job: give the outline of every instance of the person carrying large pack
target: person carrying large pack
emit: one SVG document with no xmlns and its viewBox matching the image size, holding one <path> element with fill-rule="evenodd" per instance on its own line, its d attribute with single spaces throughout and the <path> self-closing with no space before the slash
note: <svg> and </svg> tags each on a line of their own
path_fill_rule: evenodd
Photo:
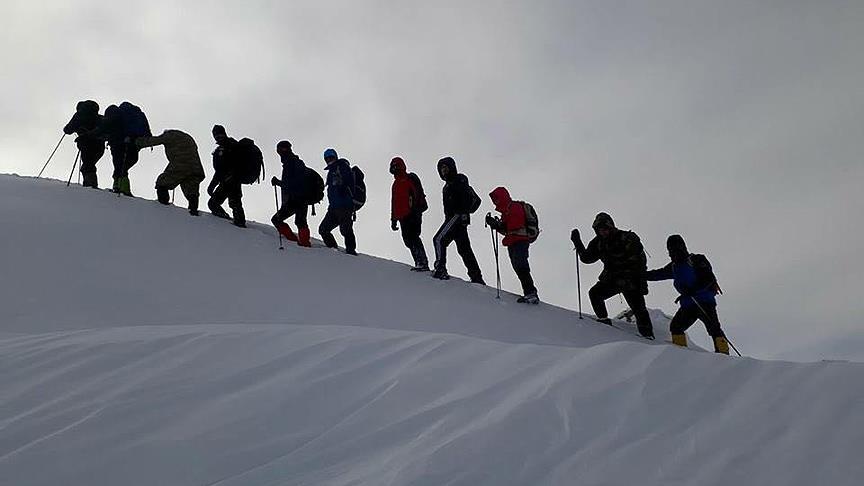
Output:
<svg viewBox="0 0 864 486">
<path fill-rule="evenodd" d="M 113 105 L 106 108 L 102 124 L 96 132 L 106 139 L 110 148 L 114 170 L 112 176 L 114 180 L 112 191 L 132 197 L 129 175 L 129 170 L 138 162 L 140 150 L 135 143 L 136 138 L 144 136 L 152 136 L 148 120 L 142 110 L 128 101 L 124 101 L 119 106 Z"/>
<path fill-rule="evenodd" d="M 436 256 L 435 267 L 432 277 L 443 280 L 450 279 L 446 266 L 446 256 L 447 248 L 451 242 L 455 242 L 459 253 L 465 265 L 471 282 L 485 285 L 476 257 L 471 247 L 468 229 L 470 222 L 470 214 L 474 213 L 480 206 L 481 200 L 469 183 L 468 177 L 458 172 L 453 157 L 444 157 L 438 161 L 437 168 L 440 177 L 445 183 L 442 190 L 442 197 L 445 220 L 433 238 Z"/>
<path fill-rule="evenodd" d="M 401 233 L 404 244 L 410 251 L 414 264 L 411 270 L 417 272 L 429 271 L 427 255 L 421 238 L 422 226 L 422 213 L 428 209 L 426 198 L 420 179 L 415 173 L 408 173 L 404 160 L 400 157 L 394 157 L 390 163 L 389 172 L 395 177 L 391 190 L 391 228 L 394 232 L 401 228 Z"/>
<path fill-rule="evenodd" d="M 168 164 L 163 173 L 158 176 L 155 185 L 158 202 L 166 205 L 170 203 L 169 192 L 179 185 L 188 202 L 188 208 L 191 215 L 198 216 L 199 192 L 200 183 L 206 178 L 195 141 L 189 134 L 175 129 L 168 129 L 158 136 L 143 136 L 136 139 L 137 148 L 151 147 L 163 144 Z"/>
<path fill-rule="evenodd" d="M 356 240 L 353 228 L 354 216 L 358 203 L 355 199 L 355 193 L 359 192 L 355 185 L 355 172 L 347 160 L 339 157 L 335 149 L 329 148 L 324 151 L 323 157 L 327 165 L 326 183 L 328 200 L 328 209 L 318 229 L 323 241 L 328 248 L 337 248 L 338 246 L 332 232 L 337 226 L 344 238 L 345 244 L 345 254 L 356 255 Z"/>
<path fill-rule="evenodd" d="M 698 320 L 702 321 L 713 340 L 715 352 L 729 355 L 729 344 L 718 319 L 716 295 L 722 293 L 710 263 L 704 255 L 689 253 L 683 238 L 678 234 L 667 237 L 667 249 L 671 261 L 664 267 L 646 272 L 647 281 L 674 280 L 674 286 L 680 295 L 676 301 L 680 306 L 670 323 L 670 331 L 673 343 L 679 346 L 687 347 L 686 330 Z"/>
<path fill-rule="evenodd" d="M 105 153 L 105 141 L 94 134 L 103 122 L 103 117 L 99 112 L 99 106 L 97 102 L 90 100 L 84 100 L 77 104 L 75 113 L 62 131 L 68 135 L 74 133 L 78 134 L 75 141 L 80 152 L 82 183 L 84 187 L 98 188 L 97 163 Z"/>
<path fill-rule="evenodd" d="M 518 303 L 538 304 L 539 300 L 530 269 L 529 260 L 529 247 L 539 235 L 538 221 L 536 213 L 530 204 L 520 201 L 513 201 L 507 189 L 503 187 L 498 187 L 490 193 L 490 197 L 494 204 L 496 211 L 501 214 L 501 218 L 494 217 L 488 213 L 486 217 L 486 224 L 504 236 L 502 243 L 508 250 L 510 261 L 523 289 L 523 296 L 517 299 Z"/>
<path fill-rule="evenodd" d="M 300 246 L 311 247 L 310 232 L 307 219 L 309 205 L 319 202 L 323 196 L 323 191 L 320 196 L 315 194 L 319 192 L 318 181 L 323 188 L 323 182 L 317 172 L 305 166 L 304 162 L 292 151 L 292 144 L 288 141 L 280 141 L 277 145 L 276 149 L 282 164 L 282 170 L 281 179 L 274 176 L 271 180 L 271 184 L 275 187 L 281 187 L 282 203 L 270 220 L 280 234 L 290 241 L 295 241 Z M 296 235 L 285 221 L 293 215 L 298 231 Z"/>
<path fill-rule="evenodd" d="M 571 232 L 571 239 L 582 262 L 590 264 L 600 260 L 604 266 L 596 284 L 589 290 L 589 296 L 598 321 L 611 324 L 605 304 L 605 300 L 621 293 L 635 316 L 639 333 L 647 339 L 654 339 L 653 326 L 647 310 L 644 297 L 648 292 L 646 277 L 647 261 L 643 246 L 638 236 L 634 232 L 617 229 L 610 215 L 601 212 L 597 214 L 592 226 L 596 235 L 585 248 L 577 228 Z"/>
<path fill-rule="evenodd" d="M 207 189 L 209 197 L 208 206 L 214 216 L 226 219 L 232 219 L 221 205 L 227 200 L 233 214 L 233 225 L 243 228 L 246 227 L 245 213 L 242 204 L 242 188 L 240 162 L 238 147 L 238 143 L 234 138 L 228 137 L 223 125 L 215 125 L 211 131 L 217 146 L 213 153 L 214 176 Z"/>
</svg>

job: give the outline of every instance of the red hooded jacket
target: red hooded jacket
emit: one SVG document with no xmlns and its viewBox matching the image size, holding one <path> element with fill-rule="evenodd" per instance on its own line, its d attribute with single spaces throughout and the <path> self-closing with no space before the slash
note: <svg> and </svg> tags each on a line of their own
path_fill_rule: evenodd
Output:
<svg viewBox="0 0 864 486">
<path fill-rule="evenodd" d="M 408 175 L 405 163 L 401 158 L 397 157 L 391 161 L 391 171 L 394 175 L 394 181 L 392 186 L 391 209 L 391 219 L 400 221 L 408 217 L 412 213 L 414 202 L 415 187 Z"/>
<path fill-rule="evenodd" d="M 503 187 L 498 187 L 491 192 L 490 196 L 495 206 L 496 211 L 501 212 L 503 227 L 498 231 L 505 235 L 502 244 L 507 247 L 522 241 L 530 241 L 526 229 L 526 217 L 524 207 L 521 203 L 513 201 L 507 189 Z"/>
</svg>

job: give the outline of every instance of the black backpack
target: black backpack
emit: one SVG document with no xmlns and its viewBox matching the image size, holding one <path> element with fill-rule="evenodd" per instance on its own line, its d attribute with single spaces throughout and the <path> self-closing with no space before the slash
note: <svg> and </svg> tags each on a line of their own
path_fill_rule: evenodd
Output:
<svg viewBox="0 0 864 486">
<path fill-rule="evenodd" d="M 360 168 L 354 165 L 351 169 L 354 180 L 354 186 L 352 192 L 354 206 L 354 210 L 357 211 L 363 207 L 366 201 L 366 187 L 364 179 L 365 178 L 364 174 Z"/>
<path fill-rule="evenodd" d="M 428 210 L 428 204 L 424 190 L 419 176 L 412 172 L 408 174 L 408 176 L 414 186 L 415 192 L 413 200 L 413 205 L 412 209 L 421 213 Z"/>
<path fill-rule="evenodd" d="M 305 172 L 305 202 L 310 205 L 314 205 L 319 203 L 323 200 L 325 192 L 325 185 L 324 181 L 318 172 L 311 168 L 307 167 Z"/>
<path fill-rule="evenodd" d="M 130 137 L 134 138 L 146 136 L 148 137 L 152 136 L 151 130 L 146 116 L 140 108 L 127 101 L 123 101 L 118 107 L 123 128 L 124 135 Z"/>
<path fill-rule="evenodd" d="M 248 138 L 244 138 L 239 140 L 234 148 L 234 152 L 233 156 L 236 164 L 236 174 L 239 181 L 243 184 L 251 184 L 256 182 L 260 182 L 264 165 L 263 155 L 260 149 L 255 145 L 254 141 Z"/>
</svg>

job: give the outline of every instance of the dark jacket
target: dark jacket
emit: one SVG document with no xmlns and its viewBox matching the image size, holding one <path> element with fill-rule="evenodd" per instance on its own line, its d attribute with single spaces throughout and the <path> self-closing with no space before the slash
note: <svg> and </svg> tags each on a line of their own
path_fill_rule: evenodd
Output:
<svg viewBox="0 0 864 486">
<path fill-rule="evenodd" d="M 125 142 L 126 136 L 121 111 L 116 105 L 112 105 L 105 109 L 104 115 L 98 128 L 92 132 L 93 135 L 107 141 L 109 145 L 116 146 L 121 145 Z"/>
<path fill-rule="evenodd" d="M 682 297 L 679 301 L 682 307 L 694 307 L 694 299 L 702 304 L 716 305 L 716 296 L 718 289 L 717 281 L 710 263 L 704 255 L 698 254 L 690 254 L 684 261 L 672 262 L 661 268 L 646 272 L 646 281 L 657 281 L 673 279 L 675 287 Z"/>
<path fill-rule="evenodd" d="M 229 177 L 233 176 L 237 165 L 236 155 L 236 146 L 238 142 L 234 138 L 228 137 L 224 143 L 218 144 L 212 155 L 214 172 L 213 181 L 219 183 L 226 181 Z"/>
<path fill-rule="evenodd" d="M 329 205 L 329 209 L 354 209 L 353 191 L 354 187 L 354 176 L 349 162 L 345 159 L 339 159 L 326 167 L 327 173 L 326 182 Z"/>
<path fill-rule="evenodd" d="M 470 223 L 471 204 L 473 199 L 472 192 L 468 179 L 464 174 L 458 173 L 455 163 L 451 157 L 442 158 L 438 163 L 438 169 L 440 175 L 442 166 L 447 166 L 449 170 L 442 192 L 443 204 L 445 219 L 448 219 L 456 215 L 464 215 L 464 221 L 466 225 Z"/>
<path fill-rule="evenodd" d="M 306 195 L 306 167 L 303 161 L 293 152 L 281 157 L 282 169 L 281 180 L 279 180 L 283 201 L 296 202 L 302 201 Z"/>
<path fill-rule="evenodd" d="M 599 213 L 593 225 L 595 232 L 602 226 L 610 230 L 608 237 L 595 236 L 585 248 L 580 248 L 579 257 L 582 262 L 589 264 L 601 260 L 605 266 L 599 277 L 600 282 L 606 282 L 617 286 L 624 290 L 640 290 L 644 295 L 648 292 L 645 276 L 647 269 L 647 259 L 639 237 L 631 231 L 621 230 L 615 227 L 614 222 L 607 213 Z"/>
<path fill-rule="evenodd" d="M 104 141 L 92 134 L 103 124 L 103 116 L 99 114 L 99 107 L 97 103 L 90 100 L 78 102 L 75 113 L 67 124 L 63 130 L 68 136 L 75 132 L 78 136 L 75 141 L 80 149 L 85 150 L 91 148 L 104 148 Z"/>
</svg>

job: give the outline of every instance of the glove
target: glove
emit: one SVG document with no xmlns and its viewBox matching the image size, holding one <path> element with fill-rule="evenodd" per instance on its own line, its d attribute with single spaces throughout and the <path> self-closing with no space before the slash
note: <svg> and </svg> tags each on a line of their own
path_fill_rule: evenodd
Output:
<svg viewBox="0 0 864 486">
<path fill-rule="evenodd" d="M 496 228 L 497 222 L 497 218 L 493 217 L 491 214 L 487 214 L 485 218 L 485 224 L 493 228 Z"/>
<path fill-rule="evenodd" d="M 573 243 L 575 247 L 578 247 L 581 240 L 579 230 L 574 228 L 571 232 L 571 236 L 570 238 Z"/>
<path fill-rule="evenodd" d="M 398 231 L 397 222 L 397 220 L 395 219 L 391 219 L 391 229 L 394 231 Z"/>
<path fill-rule="evenodd" d="M 468 225 L 470 221 L 470 216 L 467 214 L 460 214 L 459 217 L 460 222 L 465 225 Z"/>
<path fill-rule="evenodd" d="M 281 181 L 277 178 L 275 176 L 271 178 L 271 183 L 273 187 L 281 185 Z"/>
</svg>

